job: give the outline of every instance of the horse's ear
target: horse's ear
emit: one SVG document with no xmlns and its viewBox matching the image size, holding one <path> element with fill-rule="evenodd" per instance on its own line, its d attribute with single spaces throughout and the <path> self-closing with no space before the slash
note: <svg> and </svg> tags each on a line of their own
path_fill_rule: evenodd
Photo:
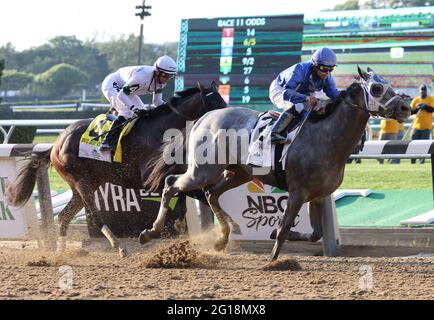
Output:
<svg viewBox="0 0 434 320">
<path fill-rule="evenodd" d="M 359 76 L 360 74 L 360 77 L 366 81 L 369 79 L 369 74 L 364 71 L 358 66 L 357 65 Z"/>
<path fill-rule="evenodd" d="M 197 85 L 200 91 L 203 92 L 205 89 L 205 87 L 199 82 L 197 82 Z"/>
<path fill-rule="evenodd" d="M 218 91 L 218 87 L 216 82 L 214 81 L 212 81 L 211 85 L 211 89 L 216 92 Z"/>
<path fill-rule="evenodd" d="M 367 67 L 367 71 L 370 72 L 375 73 L 375 71 L 369 67 Z"/>
</svg>

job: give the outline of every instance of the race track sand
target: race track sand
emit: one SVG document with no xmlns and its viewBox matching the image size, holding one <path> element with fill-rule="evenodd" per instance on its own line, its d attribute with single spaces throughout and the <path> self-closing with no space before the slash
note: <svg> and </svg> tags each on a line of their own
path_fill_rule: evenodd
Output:
<svg viewBox="0 0 434 320">
<path fill-rule="evenodd" d="M 98 240 L 81 248 L 71 248 L 61 255 L 32 248 L 0 248 L 0 299 L 434 299 L 434 248 L 394 248 L 340 247 L 338 257 L 312 256 L 321 249 L 321 245 L 306 245 L 302 250 L 298 244 L 286 243 L 278 260 L 271 266 L 268 261 L 272 243 L 260 246 L 250 243 L 251 248 L 232 242 L 225 253 L 217 253 L 209 248 L 197 244 L 207 242 L 200 240 L 188 240 L 184 238 L 172 240 L 155 240 L 143 247 L 138 244 L 135 239 L 123 239 L 132 255 L 124 259 L 119 258 L 118 253 L 110 248 L 106 241 Z"/>
</svg>

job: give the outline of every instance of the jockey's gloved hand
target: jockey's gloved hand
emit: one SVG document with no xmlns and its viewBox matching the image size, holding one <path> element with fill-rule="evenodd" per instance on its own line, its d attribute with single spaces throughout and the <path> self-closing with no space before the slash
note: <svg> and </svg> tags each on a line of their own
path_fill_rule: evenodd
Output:
<svg viewBox="0 0 434 320">
<path fill-rule="evenodd" d="M 311 107 L 316 107 L 318 104 L 318 99 L 316 97 L 312 96 L 306 96 L 305 101 L 306 99 L 307 104 Z"/>
<path fill-rule="evenodd" d="M 326 101 L 322 100 L 318 100 L 316 105 L 313 110 L 317 112 L 318 111 L 324 111 L 325 108 L 327 104 Z"/>
</svg>

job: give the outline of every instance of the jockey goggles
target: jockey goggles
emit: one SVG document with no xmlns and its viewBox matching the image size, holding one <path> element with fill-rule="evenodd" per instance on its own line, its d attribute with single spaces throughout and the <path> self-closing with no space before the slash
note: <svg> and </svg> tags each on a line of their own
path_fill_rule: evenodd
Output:
<svg viewBox="0 0 434 320">
<path fill-rule="evenodd" d="M 164 78 L 169 79 L 170 79 L 176 75 L 172 74 L 169 74 L 164 72 L 160 70 L 159 69 L 157 75 Z"/>
<path fill-rule="evenodd" d="M 335 66 L 318 65 L 317 65 L 315 66 L 322 72 L 332 72 L 334 70 Z"/>
</svg>

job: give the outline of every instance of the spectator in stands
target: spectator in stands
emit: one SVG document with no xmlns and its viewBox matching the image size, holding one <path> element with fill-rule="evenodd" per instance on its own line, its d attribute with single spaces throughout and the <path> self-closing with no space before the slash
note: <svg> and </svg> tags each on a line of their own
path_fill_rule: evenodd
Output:
<svg viewBox="0 0 434 320">
<path fill-rule="evenodd" d="M 421 84 L 420 88 L 420 97 L 416 97 L 411 101 L 410 105 L 412 109 L 411 113 L 415 115 L 412 127 L 413 129 L 412 140 L 419 140 L 430 139 L 432 128 L 432 124 L 433 118 L 432 114 L 434 110 L 434 97 L 428 95 L 428 88 L 426 84 Z M 411 159 L 411 163 L 414 164 L 416 159 Z M 420 163 L 424 163 L 424 159 L 420 159 Z"/>
<path fill-rule="evenodd" d="M 391 119 L 382 119 L 380 123 L 381 127 L 379 135 L 379 140 L 398 140 L 399 125 L 397 120 Z M 378 159 L 378 163 L 382 164 L 384 163 L 384 159 Z M 395 159 L 391 159 L 387 162 L 392 163 L 396 163 Z"/>
</svg>

